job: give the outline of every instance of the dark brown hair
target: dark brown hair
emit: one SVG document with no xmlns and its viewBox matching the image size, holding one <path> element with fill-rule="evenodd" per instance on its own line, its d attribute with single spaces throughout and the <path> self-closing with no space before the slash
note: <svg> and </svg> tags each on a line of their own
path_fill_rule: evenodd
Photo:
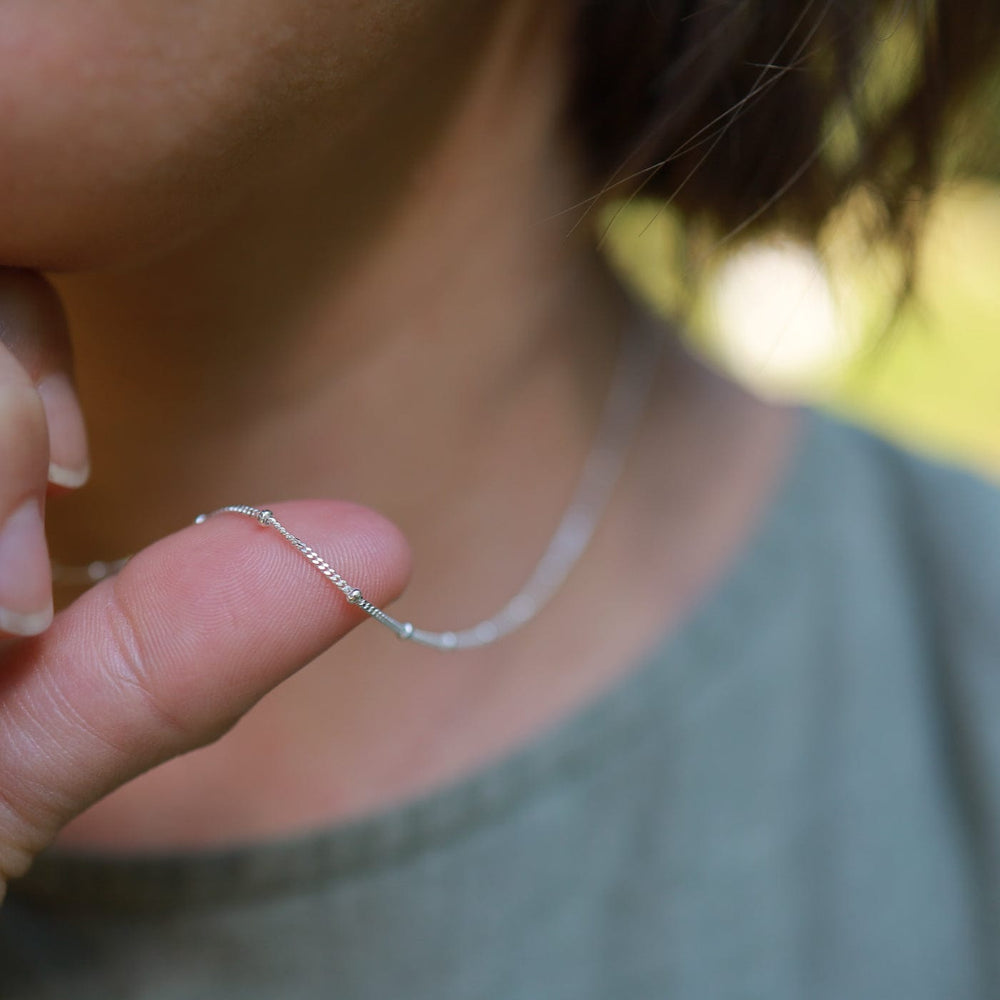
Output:
<svg viewBox="0 0 1000 1000">
<path fill-rule="evenodd" d="M 863 184 L 871 187 L 884 207 L 885 221 L 895 232 L 905 228 L 907 204 L 935 183 L 949 119 L 995 64 L 1000 43 L 1000 3 L 996 0 L 603 0 L 577 0 L 577 68 L 572 107 L 575 126 L 583 138 L 595 189 L 623 195 L 637 191 L 670 199 L 686 218 L 706 220 L 728 234 L 778 222 L 810 236 L 847 192 Z"/>
</svg>

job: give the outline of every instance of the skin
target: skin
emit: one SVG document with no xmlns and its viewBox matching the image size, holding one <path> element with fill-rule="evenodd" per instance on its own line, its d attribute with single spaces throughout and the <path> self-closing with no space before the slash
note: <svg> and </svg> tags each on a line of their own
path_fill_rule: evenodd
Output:
<svg viewBox="0 0 1000 1000">
<path fill-rule="evenodd" d="M 671 339 L 618 491 L 592 545 L 554 601 L 527 627 L 496 645 L 454 657 L 398 643 L 374 625 L 351 632 L 359 614 L 319 585 L 315 572 L 276 538 L 232 517 L 190 527 L 193 514 L 232 502 L 264 503 L 382 605 L 408 589 L 395 610 L 428 628 L 456 626 L 490 615 L 526 580 L 558 519 L 591 441 L 623 330 L 646 320 L 595 255 L 586 225 L 571 233 L 564 211 L 594 191 L 562 115 L 567 76 L 565 11 L 522 0 L 367 2 L 316 4 L 297 0 L 52 4 L 12 0 L 0 9 L 0 211 L 0 282 L 0 396 L 3 517 L 29 497 L 46 502 L 50 550 L 65 563 L 139 552 L 120 575 L 85 592 L 57 591 L 55 624 L 39 624 L 49 592 L 44 560 L 29 544 L 13 556 L 43 579 L 23 586 L 16 611 L 42 634 L 0 641 L 0 875 L 19 875 L 46 844 L 126 850 L 200 846 L 281 834 L 383 808 L 473 771 L 554 724 L 623 675 L 684 616 L 736 557 L 785 467 L 797 433 L 797 414 L 757 401 L 699 364 Z M 78 396 L 37 391 L 47 372 L 67 372 L 71 343 Z M 89 467 L 90 481 L 79 491 L 46 483 L 46 472 Z"/>
</svg>

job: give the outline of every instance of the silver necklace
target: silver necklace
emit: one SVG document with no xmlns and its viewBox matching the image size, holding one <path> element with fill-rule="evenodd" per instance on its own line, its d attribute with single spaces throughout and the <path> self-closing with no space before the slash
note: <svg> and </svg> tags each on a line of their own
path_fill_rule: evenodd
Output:
<svg viewBox="0 0 1000 1000">
<path fill-rule="evenodd" d="M 533 618 L 558 589 L 587 546 L 606 507 L 622 469 L 627 451 L 645 407 L 656 369 L 662 341 L 654 332 L 644 327 L 626 335 L 594 443 L 584 465 L 576 490 L 547 548 L 526 584 L 496 614 L 467 629 L 438 632 L 415 627 L 411 622 L 396 619 L 367 600 L 360 590 L 343 578 L 320 554 L 286 528 L 269 510 L 248 505 L 229 505 L 195 518 L 198 525 L 214 516 L 229 513 L 251 517 L 261 526 L 276 531 L 349 600 L 401 638 L 443 650 L 467 649 L 490 644 Z M 53 580 L 57 583 L 78 586 L 93 584 L 120 571 L 129 557 L 113 561 L 95 561 L 79 567 L 52 563 Z"/>
</svg>

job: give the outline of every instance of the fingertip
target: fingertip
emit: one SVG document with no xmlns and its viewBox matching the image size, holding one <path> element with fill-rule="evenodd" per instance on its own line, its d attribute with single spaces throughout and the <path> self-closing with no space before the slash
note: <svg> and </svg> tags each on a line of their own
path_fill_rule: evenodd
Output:
<svg viewBox="0 0 1000 1000">
<path fill-rule="evenodd" d="M 48 427 L 50 461 L 48 469 L 48 479 L 51 484 L 67 489 L 77 489 L 86 483 L 90 471 L 88 446 L 83 413 L 75 389 L 69 376 L 65 372 L 57 371 L 47 375 L 38 382 L 37 391 L 42 401 Z"/>
<path fill-rule="evenodd" d="M 48 470 L 48 481 L 50 485 L 69 490 L 75 490 L 85 485 L 89 478 L 90 472 L 89 462 L 81 468 L 71 469 L 54 462 L 50 462 Z"/>
<path fill-rule="evenodd" d="M 210 647 L 229 645 L 231 655 L 241 646 L 245 654 L 254 649 L 270 661 L 306 662 L 366 617 L 362 610 L 353 606 L 312 561 L 272 527 L 262 525 L 256 517 L 221 511 L 199 517 L 195 524 L 137 554 L 122 571 L 116 584 L 119 595 L 143 610 L 141 615 L 157 646 L 170 645 L 183 636 L 186 644 Z M 378 512 L 349 502 L 308 500 L 256 506 L 252 510 L 269 509 L 289 533 L 298 538 L 347 581 L 377 604 L 389 603 L 399 596 L 409 579 L 411 563 L 410 548 L 400 529 Z"/>
<path fill-rule="evenodd" d="M 407 586 L 412 572 L 412 550 L 402 530 L 392 521 L 373 509 L 344 502 L 339 505 L 338 517 L 351 526 L 355 543 L 345 554 L 344 565 L 352 580 L 357 580 L 359 588 L 373 600 L 377 597 L 384 602 L 395 600 Z"/>
<path fill-rule="evenodd" d="M 299 500 L 255 506 L 249 509 L 270 511 L 286 530 L 324 557 L 341 575 L 355 583 L 368 594 L 387 600 L 395 599 L 409 580 L 412 564 L 411 550 L 405 536 L 395 523 L 371 508 L 346 501 Z M 294 567 L 297 576 L 309 571 L 308 560 L 284 539 L 276 538 L 277 545 L 257 545 L 276 532 L 261 525 L 256 518 L 224 511 L 198 515 L 194 526 L 212 525 L 212 538 L 203 540 L 221 559 L 226 552 L 230 559 L 244 560 L 249 557 L 269 563 L 277 558 L 284 573 L 289 566 Z"/>
<path fill-rule="evenodd" d="M 46 631 L 52 623 L 54 616 L 53 605 L 51 599 L 47 608 L 35 613 L 25 613 L 12 611 L 0 606 L 0 632 L 11 636 L 27 638 L 39 635 Z"/>
<path fill-rule="evenodd" d="M 53 618 L 52 589 L 48 553 L 39 501 L 34 496 L 20 505 L 0 526 L 0 632 L 21 637 L 38 635 L 49 627 Z"/>
</svg>

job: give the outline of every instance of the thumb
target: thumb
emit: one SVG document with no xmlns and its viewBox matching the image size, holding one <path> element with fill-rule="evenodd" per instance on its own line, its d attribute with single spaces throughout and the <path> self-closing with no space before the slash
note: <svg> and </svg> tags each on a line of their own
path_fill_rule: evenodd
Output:
<svg viewBox="0 0 1000 1000">
<path fill-rule="evenodd" d="M 220 515 L 164 539 L 137 554 L 116 577 L 102 582 L 64 611 L 44 635 L 10 644 L 0 652 L 0 883 L 27 870 L 31 860 L 71 818 L 111 790 L 155 764 L 216 739 L 271 688 L 312 659 L 366 617 L 278 534 L 245 517 Z M 409 572 L 409 549 L 398 530 L 374 512 L 346 503 L 303 501 L 274 507 L 275 515 L 377 605 L 391 600 L 400 593 Z"/>
</svg>

